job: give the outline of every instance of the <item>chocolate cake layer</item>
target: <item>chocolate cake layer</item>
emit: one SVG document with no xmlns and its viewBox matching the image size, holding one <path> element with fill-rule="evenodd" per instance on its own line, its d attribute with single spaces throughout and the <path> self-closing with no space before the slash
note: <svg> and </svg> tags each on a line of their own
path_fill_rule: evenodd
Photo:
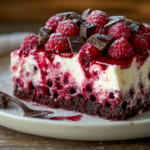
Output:
<svg viewBox="0 0 150 150">
<path fill-rule="evenodd" d="M 141 99 L 137 98 L 136 101 L 136 105 L 135 105 L 132 107 L 128 107 L 128 99 L 125 99 L 122 105 L 117 105 L 111 106 L 106 100 L 106 102 L 105 106 L 100 103 L 96 102 L 95 99 L 94 94 L 91 98 L 91 99 L 85 101 L 83 100 L 83 96 L 79 94 L 79 95 L 70 99 L 66 100 L 63 98 L 59 98 L 59 96 L 57 94 L 57 92 L 53 98 L 49 95 L 45 95 L 44 97 L 38 97 L 34 94 L 34 90 L 29 92 L 28 94 L 25 90 L 21 91 L 18 90 L 17 85 L 14 90 L 14 95 L 19 98 L 23 99 L 26 101 L 30 101 L 35 102 L 39 104 L 54 108 L 61 108 L 66 110 L 79 112 L 90 115 L 98 116 L 102 118 L 115 121 L 120 120 L 125 120 L 130 118 L 136 115 L 141 110 L 147 111 L 150 106 L 150 92 L 146 94 L 145 95 L 144 102 L 142 103 Z"/>
</svg>

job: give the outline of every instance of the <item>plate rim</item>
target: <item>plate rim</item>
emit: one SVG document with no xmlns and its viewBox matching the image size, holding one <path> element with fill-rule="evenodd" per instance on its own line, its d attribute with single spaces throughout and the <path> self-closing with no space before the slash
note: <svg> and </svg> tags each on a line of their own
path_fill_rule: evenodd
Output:
<svg viewBox="0 0 150 150">
<path fill-rule="evenodd" d="M 34 118 L 26 117 L 19 115 L 11 114 L 8 112 L 6 112 L 0 111 L 0 116 L 2 113 L 2 115 L 16 119 L 25 120 L 36 122 L 48 123 L 52 124 L 67 125 L 72 126 L 76 125 L 83 126 L 93 126 L 97 127 L 102 126 L 110 126 L 125 125 L 134 125 L 132 126 L 139 124 L 141 124 L 150 123 L 150 119 L 134 120 L 128 120 L 114 121 L 106 120 L 110 122 L 104 122 L 92 123 L 88 123 L 90 124 L 86 123 L 77 121 L 68 121 L 66 122 L 62 120 L 63 121 L 59 120 L 51 120 L 38 118 Z M 101 119 L 103 118 L 99 118 L 97 119 Z M 84 113 L 83 115 L 85 115 Z M 70 116 L 72 116 L 71 114 Z"/>
</svg>

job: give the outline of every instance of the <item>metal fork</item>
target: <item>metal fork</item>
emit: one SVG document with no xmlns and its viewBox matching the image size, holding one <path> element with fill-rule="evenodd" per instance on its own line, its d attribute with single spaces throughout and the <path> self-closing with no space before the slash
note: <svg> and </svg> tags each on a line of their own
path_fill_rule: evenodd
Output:
<svg viewBox="0 0 150 150">
<path fill-rule="evenodd" d="M 54 113 L 51 111 L 38 110 L 34 110 L 28 107 L 22 102 L 20 101 L 16 98 L 9 95 L 5 93 L 0 91 L 0 103 L 2 108 L 5 109 L 7 108 L 8 104 L 8 102 L 9 100 L 14 102 L 20 106 L 23 110 L 24 112 L 24 116 L 33 117 L 37 117 L 44 118 L 45 116 L 46 115 Z"/>
</svg>

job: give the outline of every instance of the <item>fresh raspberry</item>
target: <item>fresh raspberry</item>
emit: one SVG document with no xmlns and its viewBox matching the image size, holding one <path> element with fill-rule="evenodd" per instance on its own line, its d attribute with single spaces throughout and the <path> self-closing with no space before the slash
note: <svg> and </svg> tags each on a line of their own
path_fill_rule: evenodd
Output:
<svg viewBox="0 0 150 150">
<path fill-rule="evenodd" d="M 29 50 L 33 48 L 37 45 L 38 45 L 38 36 L 34 34 L 30 34 L 26 36 L 23 40 L 20 46 L 20 49 L 23 50 Z"/>
<path fill-rule="evenodd" d="M 102 52 L 95 47 L 89 43 L 85 43 L 81 48 L 79 52 L 79 61 L 81 65 L 83 70 L 84 70 L 86 76 L 89 77 L 90 77 L 88 69 L 89 69 L 90 62 L 95 58 L 101 57 L 102 53 Z"/>
<path fill-rule="evenodd" d="M 146 26 L 141 28 L 139 32 L 138 31 L 138 35 L 142 36 L 142 38 L 143 38 L 147 41 L 149 49 L 150 47 L 150 30 L 149 32 L 150 28 L 150 25 L 149 27 L 146 23 Z M 144 25 L 145 25 L 145 24 L 144 23 Z"/>
<path fill-rule="evenodd" d="M 143 23 L 143 24 L 147 30 L 149 33 L 150 31 L 150 25 L 149 25 L 145 23 Z"/>
<path fill-rule="evenodd" d="M 103 26 L 109 22 L 109 18 L 107 14 L 105 12 L 98 10 L 94 10 L 96 11 L 93 11 L 87 16 L 86 21 L 87 22 L 93 23 L 99 25 L 103 27 Z"/>
<path fill-rule="evenodd" d="M 78 29 L 77 24 L 70 20 L 68 20 L 60 22 L 58 26 L 56 32 L 58 33 L 62 33 L 65 37 L 66 35 L 66 37 L 79 35 L 79 27 Z"/>
<path fill-rule="evenodd" d="M 108 52 L 108 56 L 118 59 L 121 58 L 127 58 L 133 55 L 133 49 L 131 45 L 126 39 L 127 38 L 121 37 L 122 38 L 118 39 L 112 43 L 113 44 L 109 47 Z"/>
<path fill-rule="evenodd" d="M 116 23 L 116 24 L 111 26 L 108 32 L 108 35 L 114 37 L 114 39 L 118 39 L 122 37 L 126 38 L 128 40 L 130 38 L 131 34 L 129 27 L 128 27 L 123 23 Z"/>
<path fill-rule="evenodd" d="M 81 47 L 80 52 L 84 52 L 86 56 L 87 55 L 90 59 L 91 60 L 95 58 L 100 57 L 102 54 L 102 52 L 98 49 L 89 43 L 86 43 Z"/>
<path fill-rule="evenodd" d="M 142 50 L 147 50 L 148 49 L 148 45 L 146 40 L 143 38 L 142 37 L 142 36 L 135 34 L 134 33 L 130 41 L 130 42 L 135 52 L 140 52 Z"/>
<path fill-rule="evenodd" d="M 51 34 L 51 35 L 49 39 L 45 45 L 45 49 L 47 50 L 51 50 L 53 52 L 63 51 L 64 50 L 69 49 L 69 44 L 67 38 L 62 35 L 64 34 L 58 33 L 55 33 Z"/>
<path fill-rule="evenodd" d="M 48 21 L 46 23 L 45 27 L 51 27 L 53 31 L 54 32 L 55 32 L 57 27 L 59 23 L 59 22 L 63 21 L 63 17 L 59 16 L 53 16 L 51 17 L 50 17 Z"/>
<path fill-rule="evenodd" d="M 98 34 L 96 33 L 107 35 L 108 31 L 107 29 L 102 27 L 102 26 L 97 25 L 96 29 L 91 33 L 91 35 Z"/>
<path fill-rule="evenodd" d="M 148 48 L 150 48 L 150 33 L 145 33 L 142 37 L 146 40 L 148 44 Z"/>
<path fill-rule="evenodd" d="M 149 33 L 149 31 L 146 27 L 142 27 L 139 31 L 138 34 L 141 35 L 146 34 L 144 33 Z"/>
</svg>

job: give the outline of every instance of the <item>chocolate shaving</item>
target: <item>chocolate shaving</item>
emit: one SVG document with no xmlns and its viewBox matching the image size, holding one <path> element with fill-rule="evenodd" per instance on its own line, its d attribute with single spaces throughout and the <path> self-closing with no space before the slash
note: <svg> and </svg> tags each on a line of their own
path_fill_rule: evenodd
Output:
<svg viewBox="0 0 150 150">
<path fill-rule="evenodd" d="M 67 37 L 70 47 L 72 51 L 73 52 L 74 52 L 78 53 L 80 49 L 84 44 L 85 42 L 83 37 L 81 36 L 74 36 L 70 37 Z"/>
<path fill-rule="evenodd" d="M 97 25 L 92 23 L 86 22 L 84 22 L 84 23 L 80 25 L 80 36 L 83 36 L 84 38 L 88 38 L 92 32 L 96 29 Z"/>
<path fill-rule="evenodd" d="M 82 15 L 82 20 L 86 20 L 87 16 L 91 13 L 91 9 L 90 8 L 86 10 L 85 10 Z"/>
<path fill-rule="evenodd" d="M 102 51 L 108 48 L 109 46 L 113 41 L 113 37 L 101 34 L 97 33 L 97 34 L 90 36 L 90 38 L 86 41 L 91 44 L 97 48 Z"/>
<path fill-rule="evenodd" d="M 51 33 L 53 33 L 52 29 L 50 28 L 46 28 L 42 27 L 39 31 L 39 45 L 44 45 L 48 40 Z"/>
<path fill-rule="evenodd" d="M 119 22 L 123 22 L 125 18 L 124 16 L 113 16 L 109 17 L 110 21 L 103 27 L 108 28 L 109 28 L 113 25 Z"/>
<path fill-rule="evenodd" d="M 63 12 L 65 13 L 60 13 L 55 15 L 60 16 L 64 18 L 64 20 L 67 20 L 70 16 L 71 15 L 75 14 L 73 15 L 77 14 L 76 15 L 78 14 L 75 12 Z"/>
<path fill-rule="evenodd" d="M 0 97 L 0 108 L 2 109 L 6 109 L 8 106 L 8 99 L 7 101 L 4 95 L 5 94 L 1 94 Z"/>
</svg>

